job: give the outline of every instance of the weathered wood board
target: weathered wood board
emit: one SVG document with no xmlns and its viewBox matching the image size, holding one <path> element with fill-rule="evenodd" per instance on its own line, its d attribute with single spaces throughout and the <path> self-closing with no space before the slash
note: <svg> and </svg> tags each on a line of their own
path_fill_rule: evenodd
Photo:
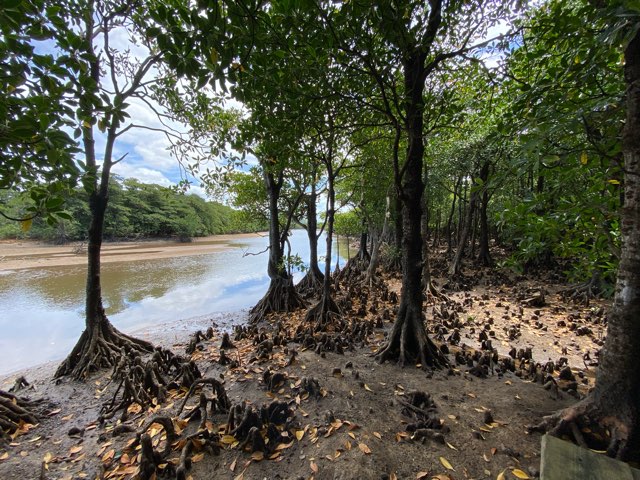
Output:
<svg viewBox="0 0 640 480">
<path fill-rule="evenodd" d="M 632 468 L 627 464 L 598 453 L 577 446 L 569 442 L 545 434 L 542 438 L 540 480 L 640 480 L 640 470 Z"/>
</svg>

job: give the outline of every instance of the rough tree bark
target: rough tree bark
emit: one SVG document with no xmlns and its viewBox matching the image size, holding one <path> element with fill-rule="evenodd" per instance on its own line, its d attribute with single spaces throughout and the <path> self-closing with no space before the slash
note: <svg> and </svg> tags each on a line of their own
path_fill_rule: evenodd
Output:
<svg viewBox="0 0 640 480">
<path fill-rule="evenodd" d="M 604 433 L 609 432 L 607 454 L 625 460 L 640 460 L 640 403 L 640 370 L 637 363 L 640 358 L 640 107 L 640 32 L 636 32 L 625 50 L 626 120 L 623 135 L 624 171 L 624 203 L 621 216 L 622 251 L 619 266 L 614 300 L 609 315 L 607 337 L 600 359 L 595 388 L 585 400 L 574 406 L 545 419 L 535 430 L 547 430 L 554 434 L 573 433 L 579 443 L 585 442 L 579 429 L 586 424 L 599 425 Z"/>
<path fill-rule="evenodd" d="M 388 219 L 390 215 L 390 198 L 387 194 L 386 200 L 386 204 L 382 231 L 377 235 L 373 237 L 373 244 L 371 256 L 365 277 L 365 283 L 371 287 L 373 283 L 379 263 L 379 256 L 380 248 L 387 235 L 388 225 Z"/>
<path fill-rule="evenodd" d="M 465 213 L 457 248 L 453 259 L 450 265 L 448 273 L 451 278 L 461 274 L 462 258 L 472 225 L 473 216 L 475 212 L 477 200 L 477 190 L 474 189 L 471 193 L 470 196 L 469 204 Z"/>
<path fill-rule="evenodd" d="M 441 1 L 433 0 L 430 3 L 431 9 L 424 44 L 410 45 L 402 62 L 405 91 L 403 101 L 405 117 L 405 127 L 408 137 L 406 157 L 401 178 L 395 177 L 396 184 L 401 192 L 403 225 L 402 272 L 402 289 L 398 315 L 386 343 L 377 354 L 377 359 L 381 362 L 387 360 L 396 360 L 401 365 L 410 362 L 416 362 L 426 366 L 438 366 L 446 363 L 446 359 L 427 335 L 423 310 L 422 269 L 422 237 L 421 232 L 423 183 L 422 174 L 424 149 L 423 138 L 423 122 L 425 106 L 423 98 L 424 84 L 432 64 L 427 67 L 426 62 L 430 47 L 441 24 Z"/>
<path fill-rule="evenodd" d="M 319 235 L 317 231 L 317 211 L 316 204 L 317 198 L 315 178 L 311 186 L 311 193 L 305 197 L 307 209 L 307 219 L 306 230 L 308 237 L 310 251 L 309 258 L 309 269 L 301 281 L 297 284 L 297 290 L 302 294 L 306 296 L 313 296 L 319 293 L 322 288 L 324 276 L 319 267 L 318 262 L 318 241 Z"/>
<path fill-rule="evenodd" d="M 489 243 L 489 231 L 487 213 L 489 198 L 489 194 L 487 186 L 489 175 L 490 165 L 490 161 L 485 161 L 480 171 L 480 178 L 483 183 L 483 188 L 480 209 L 480 230 L 479 247 L 478 262 L 483 266 L 488 267 L 492 266 L 493 262 L 490 252 Z"/>
<path fill-rule="evenodd" d="M 348 259 L 347 263 L 338 276 L 339 281 L 350 282 L 362 281 L 362 275 L 367 272 L 371 257 L 367 249 L 368 237 L 368 233 L 364 229 L 367 228 L 363 224 L 363 231 L 361 234 L 358 251 L 356 255 Z"/>
<path fill-rule="evenodd" d="M 426 212 L 428 208 L 426 198 L 423 193 L 423 198 L 422 202 L 423 206 L 423 213 L 421 225 L 421 230 L 423 243 L 422 244 L 423 263 L 422 272 L 422 288 L 427 298 L 440 299 L 445 300 L 447 297 L 436 288 L 432 280 L 431 271 L 429 251 L 428 232 L 428 226 L 429 220 Z M 425 166 L 424 171 L 424 183 L 426 186 L 428 179 L 428 170 Z"/>
<path fill-rule="evenodd" d="M 327 221 L 325 267 L 321 299 L 305 314 L 305 322 L 315 323 L 315 330 L 323 330 L 325 326 L 341 317 L 341 311 L 333 299 L 331 293 L 331 261 L 335 214 L 335 190 L 334 183 L 336 174 L 333 167 L 333 142 L 330 140 L 327 156 L 324 161 L 327 171 L 327 188 L 328 202 L 326 216 Z"/>
<path fill-rule="evenodd" d="M 284 180 L 284 176 L 282 171 L 275 173 L 269 170 L 269 165 L 263 165 L 263 174 L 266 188 L 269 199 L 269 253 L 267 270 L 270 280 L 270 285 L 265 295 L 250 311 L 249 322 L 254 324 L 259 322 L 268 314 L 278 312 L 289 312 L 305 306 L 305 302 L 298 294 L 294 286 L 292 277 L 288 273 L 284 263 L 284 240 L 288 230 L 288 224 L 281 233 L 279 218 L 278 203 Z"/>
<path fill-rule="evenodd" d="M 88 235 L 88 269 L 87 274 L 85 316 L 86 327 L 72 351 L 55 372 L 55 378 L 69 375 L 77 379 L 85 379 L 90 372 L 99 368 L 115 366 L 122 354 L 134 350 L 150 352 L 154 346 L 145 341 L 130 337 L 116 330 L 106 316 L 103 306 L 101 293 L 100 258 L 104 225 L 104 217 L 108 202 L 108 187 L 111 168 L 122 159 L 113 161 L 113 148 L 118 135 L 119 122 L 113 119 L 107 130 L 106 141 L 102 169 L 99 176 L 95 148 L 92 122 L 95 113 L 85 97 L 81 103 L 84 109 L 83 114 L 85 118 L 82 129 L 83 145 L 87 170 L 95 176 L 84 179 L 86 183 L 92 182 L 92 186 L 89 201 L 91 217 Z M 111 28 L 109 24 L 95 25 L 94 11 L 85 12 L 86 31 L 85 36 L 90 54 L 94 59 L 89 62 L 91 75 L 96 85 L 100 84 L 100 64 L 94 50 L 94 42 L 96 31 L 100 28 L 107 29 Z M 125 93 L 118 92 L 114 104 L 120 104 L 137 89 L 144 76 L 154 63 L 154 59 L 150 57 L 149 61 L 143 62 L 133 78 L 131 86 Z M 113 70 L 116 65 L 109 65 Z"/>
<path fill-rule="evenodd" d="M 447 257 L 451 254 L 452 250 L 453 238 L 453 218 L 455 213 L 458 196 L 458 192 L 460 188 L 462 180 L 462 177 L 459 177 L 456 182 L 454 186 L 453 197 L 451 207 L 448 218 L 446 230 L 447 234 Z"/>
</svg>

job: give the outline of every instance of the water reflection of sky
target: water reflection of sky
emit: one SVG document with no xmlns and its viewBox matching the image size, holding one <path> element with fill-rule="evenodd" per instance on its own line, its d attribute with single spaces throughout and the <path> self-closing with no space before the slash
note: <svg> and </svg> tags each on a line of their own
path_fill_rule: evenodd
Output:
<svg viewBox="0 0 640 480">
<path fill-rule="evenodd" d="M 244 255 L 262 251 L 267 244 L 267 237 L 256 237 L 232 241 L 230 249 L 206 255 L 199 255 L 121 263 L 106 263 L 102 265 L 103 298 L 110 320 L 125 332 L 143 335 L 159 325 L 195 317 L 217 318 L 217 324 L 229 322 L 229 316 L 215 315 L 221 312 L 236 312 L 251 307 L 262 297 L 268 285 L 266 271 L 267 255 Z M 0 276 L 0 374 L 64 357 L 76 342 L 84 327 L 85 266 L 69 266 L 9 272 Z M 306 261 L 309 250 L 305 231 L 295 231 L 291 237 L 292 251 Z M 324 254 L 325 242 L 323 238 L 319 243 L 320 256 Z M 303 273 L 296 273 L 296 279 L 302 278 Z"/>
</svg>

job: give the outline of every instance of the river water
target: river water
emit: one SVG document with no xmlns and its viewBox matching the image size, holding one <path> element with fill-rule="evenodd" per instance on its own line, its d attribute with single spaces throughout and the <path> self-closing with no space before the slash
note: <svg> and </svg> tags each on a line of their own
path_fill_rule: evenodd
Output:
<svg viewBox="0 0 640 480">
<path fill-rule="evenodd" d="M 267 289 L 269 280 L 266 272 L 267 254 L 251 255 L 263 251 L 269 242 L 266 237 L 231 239 L 226 249 L 213 253 L 127 262 L 102 263 L 103 300 L 109 318 L 116 327 L 125 332 L 149 338 L 155 330 L 180 327 L 189 329 L 206 328 L 213 321 L 223 328 L 245 321 L 247 310 L 259 300 Z M 48 361 L 62 359 L 70 351 L 84 328 L 84 309 L 86 270 L 85 265 L 26 269 L 0 272 L 0 375 L 38 365 Z M 294 230 L 290 238 L 293 254 L 297 253 L 304 261 L 308 261 L 308 246 L 306 234 L 303 230 Z M 324 255 L 325 239 L 319 241 L 319 255 Z M 298 281 L 304 273 L 298 271 L 294 276 Z"/>
</svg>

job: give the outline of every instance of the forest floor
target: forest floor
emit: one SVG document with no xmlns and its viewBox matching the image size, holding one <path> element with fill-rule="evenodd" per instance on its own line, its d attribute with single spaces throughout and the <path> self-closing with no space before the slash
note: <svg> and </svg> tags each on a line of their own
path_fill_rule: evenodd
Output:
<svg viewBox="0 0 640 480">
<path fill-rule="evenodd" d="M 203 427 L 215 437 L 216 454 L 202 442 L 194 442 L 187 479 L 435 479 L 534 478 L 539 475 L 540 434 L 527 434 L 525 426 L 539 423 L 544 416 L 572 404 L 593 386 L 595 366 L 605 333 L 604 303 L 596 301 L 587 306 L 568 303 L 557 292 L 566 287 L 547 274 L 522 276 L 485 269 L 466 270 L 472 285 L 458 292 L 442 288 L 448 299 L 424 302 L 430 333 L 438 345 L 447 344 L 451 367 L 438 370 L 376 363 L 373 355 L 392 325 L 396 295 L 380 295 L 361 287 L 345 319 L 378 327 L 355 339 L 342 355 L 330 350 L 320 353 L 292 342 L 275 346 L 267 324 L 256 336 L 232 340 L 236 347 L 225 352 L 235 362 L 225 366 L 218 364 L 222 332 L 216 331 L 212 338 L 200 340 L 192 357 L 205 377 L 222 381 L 231 404 L 268 405 L 276 399 L 287 402 L 290 416 L 276 444 L 252 453 L 227 432 L 228 414 L 213 413 Z M 136 431 L 153 415 L 170 416 L 177 431 L 194 432 L 198 426 L 183 419 L 197 408 L 199 395 L 189 397 L 182 415 L 177 414 L 187 394 L 186 389 L 170 390 L 165 401 L 145 408 L 133 403 L 124 419 L 119 415 L 100 424 L 100 408 L 112 399 L 118 382 L 109 380 L 111 372 L 97 373 L 84 383 L 65 380 L 56 383 L 51 380 L 55 365 L 22 372 L 31 385 L 17 392 L 19 396 L 48 399 L 49 406 L 36 425 L 24 424 L 0 450 L 0 479 L 26 479 L 135 478 L 139 468 L 140 446 L 136 447 Z M 179 462 L 184 440 L 172 442 L 161 425 L 153 423 L 147 431 L 158 451 L 171 444 L 159 465 L 157 479 Z M 302 321 L 304 312 L 279 318 L 279 335 L 292 338 Z M 483 364 L 480 335 L 483 330 L 501 359 Z M 163 345 L 183 355 L 190 338 Z M 400 281 L 396 276 L 384 278 L 390 292 L 400 293 Z M 14 383 L 16 375 L 0 380 L 0 390 L 8 390 Z M 413 402 L 415 391 L 428 394 L 425 402 Z M 509 353 L 514 347 L 517 360 L 510 360 Z M 264 375 L 267 369 L 278 376 Z M 537 295 L 544 290 L 544 301 Z"/>
</svg>

